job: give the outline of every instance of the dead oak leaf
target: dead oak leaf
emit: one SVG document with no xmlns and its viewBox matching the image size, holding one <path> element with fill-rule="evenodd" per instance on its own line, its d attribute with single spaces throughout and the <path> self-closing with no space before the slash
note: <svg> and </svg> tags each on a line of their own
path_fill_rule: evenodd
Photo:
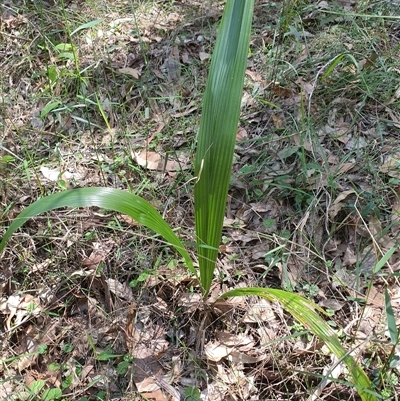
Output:
<svg viewBox="0 0 400 401">
<path fill-rule="evenodd" d="M 118 72 L 122 74 L 129 75 L 136 79 L 138 79 L 139 78 L 141 74 L 140 71 L 134 68 L 128 67 L 124 67 L 126 68 L 122 68 L 118 69 Z"/>
<path fill-rule="evenodd" d="M 246 130 L 242 127 L 239 127 L 236 136 L 236 140 L 239 142 L 244 140 L 248 138 L 248 134 Z"/>
<path fill-rule="evenodd" d="M 389 175 L 390 177 L 399 178 L 400 176 L 400 154 L 396 153 L 387 157 L 383 164 L 379 167 L 379 171 L 382 173 Z"/>
<path fill-rule="evenodd" d="M 162 160 L 162 156 L 155 152 L 151 152 L 143 151 L 142 152 L 134 153 L 134 159 L 139 166 L 144 167 L 150 170 L 158 170 L 162 169 L 163 165 Z"/>
<path fill-rule="evenodd" d="M 264 79 L 263 78 L 258 72 L 252 71 L 248 69 L 245 72 L 245 74 L 249 76 L 254 82 L 260 82 Z"/>
<path fill-rule="evenodd" d="M 276 114 L 272 114 L 272 117 L 271 115 L 275 128 L 279 129 L 282 128 L 283 124 L 283 120 L 275 115 Z"/>
<path fill-rule="evenodd" d="M 227 346 L 218 342 L 210 342 L 205 345 L 204 350 L 206 356 L 208 360 L 215 362 L 217 362 L 224 358 L 228 356 L 233 349 L 235 347 L 231 346 Z"/>
<path fill-rule="evenodd" d="M 175 172 L 180 170 L 184 170 L 189 168 L 189 158 L 185 156 L 181 156 L 178 160 L 165 159 L 158 153 L 150 151 L 143 151 L 139 152 L 134 152 L 133 157 L 136 163 L 140 166 L 145 168 L 149 170 L 154 170 L 164 172 Z"/>
<path fill-rule="evenodd" d="M 178 46 L 174 46 L 171 50 L 169 57 L 165 60 L 164 65 L 164 69 L 166 70 L 167 74 L 168 81 L 176 81 L 179 79 L 180 75 L 180 64 L 179 59 L 180 57 L 179 50 Z"/>
<path fill-rule="evenodd" d="M 110 241 L 100 242 L 94 242 L 93 245 L 93 250 L 91 254 L 86 258 L 82 260 L 82 265 L 88 268 L 92 267 L 96 267 L 98 266 L 100 262 L 104 261 L 109 254 L 113 248 L 115 244 L 111 239 L 111 241 L 109 240 Z"/>
<path fill-rule="evenodd" d="M 258 323 L 263 321 L 272 323 L 276 320 L 274 311 L 271 302 L 265 299 L 261 299 L 256 303 L 252 304 L 246 311 L 245 315 L 243 318 L 243 322 L 248 323 Z"/>
<path fill-rule="evenodd" d="M 331 219 L 334 219 L 337 215 L 342 209 L 345 205 L 346 204 L 346 200 L 350 195 L 354 195 L 356 191 L 352 190 L 346 190 L 339 194 L 335 200 L 332 203 L 329 208 L 328 212 Z"/>
<path fill-rule="evenodd" d="M 199 55 L 199 57 L 201 61 L 203 61 L 207 60 L 210 56 L 210 54 L 205 52 L 201 52 L 200 50 Z"/>
<path fill-rule="evenodd" d="M 126 283 L 121 283 L 117 280 L 110 278 L 109 278 L 105 280 L 105 281 L 107 285 L 110 292 L 111 292 L 120 298 L 124 299 L 130 302 L 132 302 L 134 298 L 133 296 L 131 287 L 125 282 Z"/>
<path fill-rule="evenodd" d="M 179 400 L 179 394 L 170 384 L 171 378 L 165 374 L 162 366 L 158 359 L 159 354 L 163 352 L 167 349 L 169 344 L 165 339 L 165 331 L 159 326 L 152 323 L 146 327 L 136 324 L 138 317 L 137 310 L 137 306 L 133 301 L 127 317 L 127 325 L 126 329 L 127 339 L 127 346 L 129 347 L 131 355 L 134 359 L 135 368 L 132 378 L 139 393 L 149 398 L 159 400 L 168 400 L 166 392 L 171 396 L 173 400 Z"/>
</svg>

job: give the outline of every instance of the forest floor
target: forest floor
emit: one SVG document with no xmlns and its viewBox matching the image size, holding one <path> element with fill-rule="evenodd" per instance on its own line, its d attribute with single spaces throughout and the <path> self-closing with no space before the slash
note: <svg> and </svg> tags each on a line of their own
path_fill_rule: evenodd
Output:
<svg viewBox="0 0 400 401">
<path fill-rule="evenodd" d="M 377 399 L 397 400 L 399 395 L 400 350 L 387 312 L 393 310 L 395 325 L 400 321 L 399 249 L 400 205 L 400 25 L 399 0 L 318 2 L 298 0 L 276 2 L 257 0 L 255 8 L 232 178 L 215 281 L 210 295 L 213 300 L 224 290 L 245 286 L 280 288 L 301 294 L 325 308 L 327 321 L 373 382 Z M 212 304 L 201 299 L 199 288 L 171 248 L 126 216 L 96 208 L 59 210 L 32 219 L 10 239 L 0 263 L 0 400 L 225 400 L 359 400 L 356 389 L 349 383 L 347 372 L 320 341 L 276 304 L 253 298 L 236 298 Z M 149 200 L 187 243 L 194 243 L 192 162 L 206 79 L 224 1 L 190 0 L 2 1 L 0 19 L 0 231 L 1 235 L 20 211 L 40 197 L 74 187 L 105 186 L 126 189 Z"/>
</svg>

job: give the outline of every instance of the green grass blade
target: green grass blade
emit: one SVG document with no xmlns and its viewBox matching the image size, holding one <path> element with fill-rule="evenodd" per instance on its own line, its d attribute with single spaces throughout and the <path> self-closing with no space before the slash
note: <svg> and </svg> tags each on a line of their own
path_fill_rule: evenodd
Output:
<svg viewBox="0 0 400 401">
<path fill-rule="evenodd" d="M 103 22 L 103 19 L 96 19 L 98 20 L 94 20 L 79 26 L 72 32 L 71 32 L 70 36 L 72 36 L 78 32 L 84 29 L 88 29 L 93 27 Z"/>
<path fill-rule="evenodd" d="M 399 338 L 399 332 L 397 328 L 396 322 L 396 318 L 394 313 L 389 294 L 387 288 L 385 290 L 385 307 L 387 324 L 390 337 L 391 341 L 392 344 L 396 346 L 398 344 Z"/>
<path fill-rule="evenodd" d="M 326 79 L 331 73 L 334 69 L 342 60 L 345 56 L 345 54 L 343 53 L 334 58 L 332 62 L 330 64 L 326 71 L 322 76 L 322 79 Z"/>
<path fill-rule="evenodd" d="M 250 296 L 248 295 L 263 297 L 275 302 L 279 302 L 291 315 L 305 327 L 309 328 L 311 332 L 324 342 L 329 349 L 337 358 L 345 363 L 352 377 L 354 385 L 363 401 L 374 401 L 378 399 L 374 394 L 371 382 L 363 370 L 354 359 L 343 347 L 334 330 L 315 312 L 318 311 L 324 313 L 322 309 L 312 302 L 296 294 L 278 289 L 262 288 L 240 288 L 242 289 L 233 290 L 224 294 L 219 298 L 224 298 L 236 296 Z"/>
<path fill-rule="evenodd" d="M 382 257 L 376 264 L 373 269 L 373 274 L 377 274 L 386 264 L 389 260 L 393 254 L 398 248 L 398 247 L 399 246 L 395 245 L 386 252 Z"/>
<path fill-rule="evenodd" d="M 203 103 L 203 108 L 198 137 L 195 165 L 195 172 L 197 179 L 194 192 L 195 204 L 195 218 L 197 242 L 212 248 L 198 247 L 201 286 L 205 296 L 208 292 L 212 283 L 214 269 L 220 243 L 228 189 L 230 181 L 231 170 L 235 144 L 248 51 L 254 0 L 227 0 L 213 55 Z"/>
<path fill-rule="evenodd" d="M 170 227 L 152 205 L 142 198 L 122 190 L 110 188 L 94 187 L 89 188 L 82 188 L 60 192 L 40 199 L 36 201 L 25 209 L 15 218 L 3 237 L 0 243 L 0 255 L 3 250 L 10 236 L 29 219 L 39 214 L 59 208 L 64 207 L 86 207 L 95 206 L 109 210 L 111 210 L 128 215 L 141 224 L 149 228 L 159 234 L 181 254 L 191 272 L 197 274 L 189 255 L 182 243 Z"/>
</svg>

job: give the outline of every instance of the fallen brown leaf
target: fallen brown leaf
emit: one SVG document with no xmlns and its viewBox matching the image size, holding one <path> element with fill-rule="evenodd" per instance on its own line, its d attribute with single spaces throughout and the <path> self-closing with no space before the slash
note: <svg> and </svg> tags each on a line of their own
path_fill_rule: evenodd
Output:
<svg viewBox="0 0 400 401">
<path fill-rule="evenodd" d="M 142 151 L 138 153 L 134 152 L 133 155 L 134 159 L 139 166 L 146 168 L 149 170 L 153 170 L 165 172 L 176 172 L 180 170 L 184 170 L 189 168 L 190 164 L 189 158 L 185 156 L 181 156 L 178 160 L 174 160 L 168 159 L 165 163 L 165 159 L 158 153 L 151 151 Z"/>
<path fill-rule="evenodd" d="M 136 79 L 137 79 L 140 77 L 141 73 L 137 69 L 129 67 L 125 67 L 125 68 L 118 69 L 118 72 L 123 73 L 121 74 L 129 75 Z"/>
</svg>

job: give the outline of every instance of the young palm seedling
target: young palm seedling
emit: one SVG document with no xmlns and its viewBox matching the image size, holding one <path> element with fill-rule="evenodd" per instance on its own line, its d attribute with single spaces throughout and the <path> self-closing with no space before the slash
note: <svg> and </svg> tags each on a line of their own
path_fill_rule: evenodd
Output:
<svg viewBox="0 0 400 401">
<path fill-rule="evenodd" d="M 61 192 L 39 199 L 20 213 L 7 230 L 0 244 L 1 253 L 7 241 L 14 232 L 30 218 L 38 214 L 62 207 L 80 207 L 95 206 L 129 215 L 139 223 L 153 230 L 161 236 L 181 254 L 190 272 L 198 278 L 203 295 L 207 298 L 213 278 L 221 237 L 232 164 L 250 36 L 254 0 L 227 0 L 217 39 L 205 92 L 195 160 L 195 171 L 196 181 L 194 193 L 195 209 L 195 221 L 199 270 L 195 269 L 193 262 L 181 241 L 152 205 L 140 197 L 122 190 L 107 188 L 83 188 Z M 371 401 L 377 399 L 372 390 L 370 381 L 364 372 L 351 355 L 344 349 L 332 328 L 315 311 L 324 312 L 311 302 L 295 294 L 276 289 L 260 288 L 243 288 L 225 293 L 221 297 L 253 295 L 280 302 L 289 313 L 322 340 L 342 363 L 346 364 L 353 382 L 363 400 Z"/>
</svg>

